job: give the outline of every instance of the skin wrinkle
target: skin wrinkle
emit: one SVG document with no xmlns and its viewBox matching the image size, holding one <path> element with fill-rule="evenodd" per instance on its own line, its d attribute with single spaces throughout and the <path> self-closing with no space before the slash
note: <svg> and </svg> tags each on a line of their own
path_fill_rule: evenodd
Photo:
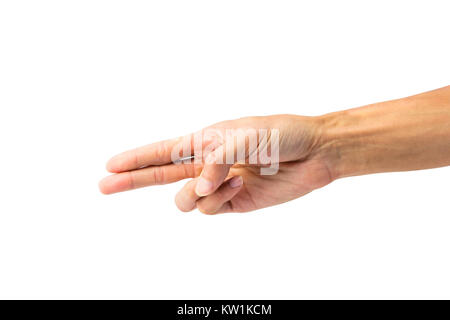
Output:
<svg viewBox="0 0 450 320">
<path fill-rule="evenodd" d="M 141 164 L 140 166 L 139 157 L 139 150 L 136 150 L 134 154 L 134 159 L 135 167 L 138 168 L 142 168 Z"/>
<path fill-rule="evenodd" d="M 156 168 L 152 168 L 153 176 L 153 177 L 155 184 L 162 184 L 164 181 L 164 167 L 154 167 Z"/>
<path fill-rule="evenodd" d="M 129 189 L 134 189 L 135 187 L 135 183 L 134 178 L 135 180 L 133 173 L 134 175 L 134 171 L 130 171 L 129 173 L 128 171 L 129 180 L 128 178 L 129 182 Z"/>
</svg>

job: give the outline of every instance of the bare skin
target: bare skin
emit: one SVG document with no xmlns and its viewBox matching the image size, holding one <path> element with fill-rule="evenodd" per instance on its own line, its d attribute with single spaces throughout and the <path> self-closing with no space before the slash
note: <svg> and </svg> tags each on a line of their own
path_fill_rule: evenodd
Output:
<svg viewBox="0 0 450 320">
<path fill-rule="evenodd" d="M 185 212 L 197 209 L 207 215 L 228 212 L 247 212 L 293 200 L 343 177 L 385 172 L 416 170 L 450 165 L 450 86 L 410 97 L 375 104 L 316 117 L 307 117 L 292 115 L 277 115 L 265 117 L 252 117 L 222 122 L 204 129 L 215 129 L 220 132 L 229 129 L 251 128 L 258 129 L 279 129 L 279 171 L 273 175 L 260 175 L 260 168 L 264 164 L 235 163 L 230 165 L 217 163 L 217 154 L 200 163 L 172 164 L 171 151 L 181 138 L 160 142 L 125 152 L 114 157 L 107 163 L 107 170 L 114 174 L 103 179 L 99 184 L 101 192 L 108 194 L 149 186 L 171 183 L 184 179 L 192 178 L 177 194 L 175 201 L 179 209 Z M 216 149 L 224 146 L 225 141 L 216 138 Z M 245 144 L 246 156 L 255 151 Z M 262 148 L 260 141 L 256 148 Z"/>
</svg>

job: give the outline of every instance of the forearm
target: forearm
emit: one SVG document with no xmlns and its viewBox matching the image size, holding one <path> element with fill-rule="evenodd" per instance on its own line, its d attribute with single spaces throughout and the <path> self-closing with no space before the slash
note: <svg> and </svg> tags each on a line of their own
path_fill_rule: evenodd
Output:
<svg viewBox="0 0 450 320">
<path fill-rule="evenodd" d="M 363 107 L 325 115 L 316 119 L 320 123 L 321 139 L 319 146 L 319 153 L 327 162 L 334 180 L 342 177 L 384 172 L 416 170 L 450 165 L 450 85 L 440 89 L 401 99 L 379 103 Z"/>
</svg>

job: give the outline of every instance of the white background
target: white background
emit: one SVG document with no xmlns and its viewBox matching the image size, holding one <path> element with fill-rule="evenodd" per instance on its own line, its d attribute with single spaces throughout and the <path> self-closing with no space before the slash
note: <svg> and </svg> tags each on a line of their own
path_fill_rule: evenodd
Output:
<svg viewBox="0 0 450 320">
<path fill-rule="evenodd" d="M 343 179 L 292 202 L 252 213 L 208 216 L 197 213 L 178 213 L 172 198 L 184 182 L 108 196 L 99 193 L 96 182 L 107 174 L 104 165 L 109 156 L 130 148 L 191 132 L 214 122 L 245 116 L 284 113 L 315 115 L 419 93 L 450 84 L 449 1 L 238 1 L 0 1 L 0 131 L 1 135 L 0 226 L 0 298 L 370 298 L 450 298 L 450 229 L 449 190 L 450 168 L 403 173 L 394 173 Z"/>
</svg>

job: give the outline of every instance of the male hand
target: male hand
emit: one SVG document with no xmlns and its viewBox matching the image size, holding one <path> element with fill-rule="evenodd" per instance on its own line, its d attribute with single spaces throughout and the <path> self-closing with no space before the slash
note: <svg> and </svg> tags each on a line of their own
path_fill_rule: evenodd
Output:
<svg viewBox="0 0 450 320">
<path fill-rule="evenodd" d="M 251 117 L 218 123 L 193 134 L 179 138 L 155 143 L 119 154 L 111 159 L 107 165 L 107 170 L 115 174 L 103 179 L 100 183 L 100 189 L 103 193 L 108 194 L 149 186 L 171 183 L 184 179 L 192 178 L 176 195 L 175 202 L 180 210 L 186 212 L 197 208 L 205 214 L 212 214 L 228 212 L 246 212 L 282 203 L 302 196 L 331 182 L 333 177 L 325 158 L 322 153 L 323 137 L 319 118 L 290 115 L 278 115 L 263 117 Z M 190 155 L 195 155 L 195 136 L 202 137 L 201 145 L 202 155 L 189 163 L 173 163 L 174 153 L 178 156 L 178 150 L 183 142 L 189 141 Z M 232 130 L 244 132 L 267 133 L 267 138 L 259 134 L 257 140 L 252 140 L 247 136 L 244 143 L 235 137 L 226 134 Z M 263 161 L 259 154 L 270 154 L 269 159 L 276 159 L 276 163 Z M 276 171 L 268 175 L 262 172 L 276 166 Z M 280 153 L 275 158 L 275 152 Z"/>
</svg>

